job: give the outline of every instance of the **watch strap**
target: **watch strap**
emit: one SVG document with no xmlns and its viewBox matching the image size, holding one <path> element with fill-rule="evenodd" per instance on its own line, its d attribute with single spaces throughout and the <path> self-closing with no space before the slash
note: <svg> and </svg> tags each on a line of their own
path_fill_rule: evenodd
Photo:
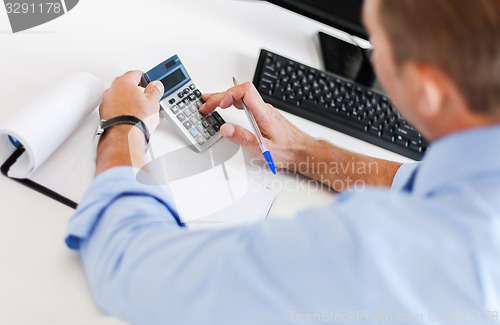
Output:
<svg viewBox="0 0 500 325">
<path fill-rule="evenodd" d="M 146 144 L 148 144 L 150 139 L 150 134 L 145 123 L 137 117 L 129 115 L 122 115 L 106 120 L 101 120 L 100 126 L 97 132 L 97 135 L 102 135 L 105 131 L 107 129 L 113 126 L 121 124 L 126 124 L 133 125 L 139 128 L 143 132 L 145 136 Z"/>
</svg>

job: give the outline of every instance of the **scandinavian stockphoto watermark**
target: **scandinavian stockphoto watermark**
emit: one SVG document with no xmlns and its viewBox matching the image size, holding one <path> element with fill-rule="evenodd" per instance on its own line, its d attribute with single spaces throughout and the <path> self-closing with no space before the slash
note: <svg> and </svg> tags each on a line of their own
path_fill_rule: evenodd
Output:
<svg viewBox="0 0 500 325">
<path fill-rule="evenodd" d="M 335 161 L 318 161 L 313 157 L 309 157 L 305 160 L 297 163 L 294 162 L 287 164 L 286 169 L 293 172 L 292 176 L 285 179 L 281 178 L 272 178 L 264 184 L 274 191 L 278 192 L 282 190 L 289 191 L 304 191 L 308 192 L 329 191 L 343 192 L 344 191 L 363 191 L 367 185 L 364 179 L 369 175 L 375 175 L 379 174 L 379 166 L 377 162 Z M 259 158 L 255 157 L 250 160 L 250 165 L 253 167 L 249 169 L 250 188 L 254 190 L 258 190 L 262 186 L 261 175 L 267 171 L 267 167 Z M 316 180 L 301 176 L 313 174 L 318 175 Z"/>
<path fill-rule="evenodd" d="M 306 313 L 292 310 L 289 315 L 289 320 L 293 323 L 361 323 L 365 324 L 370 323 L 376 324 L 383 323 L 437 323 L 441 324 L 446 323 L 451 323 L 474 324 L 480 322 L 490 323 L 495 324 L 499 324 L 499 312 L 495 310 L 474 311 L 454 310 L 438 312 L 406 313 L 376 312 L 372 312 L 361 310 L 345 312 L 340 312 L 324 311 L 316 313 Z"/>
<path fill-rule="evenodd" d="M 65 14 L 74 8 L 78 4 L 79 0 L 16 0 L 4 0 L 5 7 L 13 33 L 19 32 L 25 30 L 38 26 L 55 19 Z"/>
</svg>

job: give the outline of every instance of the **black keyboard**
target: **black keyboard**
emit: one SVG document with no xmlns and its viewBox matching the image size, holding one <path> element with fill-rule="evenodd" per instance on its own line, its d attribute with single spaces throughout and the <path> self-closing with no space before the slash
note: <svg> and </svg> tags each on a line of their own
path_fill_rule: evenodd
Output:
<svg viewBox="0 0 500 325">
<path fill-rule="evenodd" d="M 265 101 L 283 110 L 389 150 L 415 160 L 420 160 L 429 146 L 419 133 L 402 118 L 392 105 L 389 98 L 368 88 L 345 79 L 339 76 L 318 70 L 266 50 L 261 50 L 253 82 Z"/>
</svg>

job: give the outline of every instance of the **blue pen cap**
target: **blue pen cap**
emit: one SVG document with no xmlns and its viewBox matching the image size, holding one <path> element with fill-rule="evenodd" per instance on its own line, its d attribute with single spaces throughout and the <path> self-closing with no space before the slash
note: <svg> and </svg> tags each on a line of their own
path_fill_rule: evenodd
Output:
<svg viewBox="0 0 500 325">
<path fill-rule="evenodd" d="M 264 156 L 268 165 L 270 169 L 273 173 L 273 174 L 277 174 L 276 168 L 272 157 L 270 151 L 265 151 L 264 153 L 263 151 L 263 156 Z"/>
</svg>

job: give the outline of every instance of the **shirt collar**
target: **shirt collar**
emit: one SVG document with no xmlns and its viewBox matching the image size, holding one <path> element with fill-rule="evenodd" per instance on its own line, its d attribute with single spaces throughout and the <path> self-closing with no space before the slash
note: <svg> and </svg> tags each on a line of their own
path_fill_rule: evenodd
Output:
<svg viewBox="0 0 500 325">
<path fill-rule="evenodd" d="M 418 169 L 414 184 L 413 193 L 417 195 L 427 195 L 440 186 L 462 180 L 467 177 L 475 176 L 493 171 L 500 171 L 500 151 L 498 145 L 500 142 L 500 125 L 493 126 L 462 131 L 448 135 L 432 143 L 431 147 L 424 157 Z"/>
</svg>

